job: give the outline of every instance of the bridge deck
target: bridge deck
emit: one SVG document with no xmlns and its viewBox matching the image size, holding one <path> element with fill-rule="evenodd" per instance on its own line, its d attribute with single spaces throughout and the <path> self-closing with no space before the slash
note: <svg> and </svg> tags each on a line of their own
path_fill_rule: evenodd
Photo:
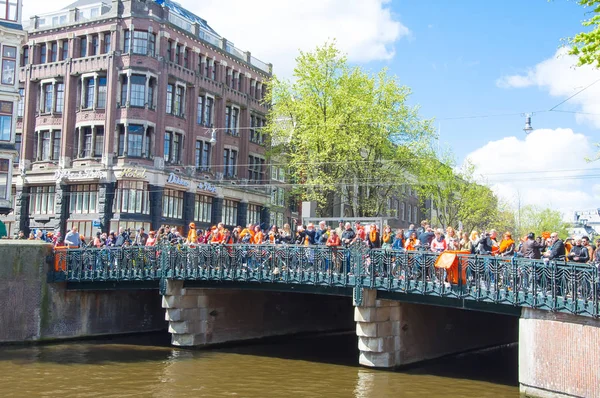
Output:
<svg viewBox="0 0 600 398">
<path fill-rule="evenodd" d="M 447 253 L 442 262 L 437 253 L 414 251 L 370 250 L 362 246 L 334 249 L 320 246 L 264 245 L 240 245 L 222 246 L 200 245 L 195 247 L 181 246 L 70 249 L 56 252 L 54 269 L 49 275 L 50 282 L 68 282 L 68 288 L 78 289 L 93 288 L 154 288 L 166 279 L 184 280 L 190 286 L 256 288 L 283 291 L 299 291 L 323 294 L 348 295 L 354 290 L 355 301 L 360 302 L 362 288 L 377 289 L 382 296 L 390 296 L 407 301 L 430 302 L 434 297 L 437 305 L 482 308 L 498 312 L 510 312 L 521 307 L 527 307 L 599 318 L 599 279 L 597 266 L 593 265 L 552 261 L 548 262 L 512 257 L 477 256 L 459 253 Z"/>
</svg>

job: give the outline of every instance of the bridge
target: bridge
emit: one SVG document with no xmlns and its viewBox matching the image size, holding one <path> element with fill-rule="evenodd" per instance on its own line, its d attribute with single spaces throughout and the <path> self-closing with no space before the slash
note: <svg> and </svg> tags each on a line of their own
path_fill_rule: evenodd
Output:
<svg viewBox="0 0 600 398">
<path fill-rule="evenodd" d="M 522 393 L 531 396 L 600 396 L 600 359 L 594 349 L 600 345 L 599 275 L 596 266 L 566 262 L 482 256 L 448 252 L 443 254 L 415 251 L 370 250 L 362 246 L 335 249 L 319 246 L 267 245 L 221 245 L 134 247 L 94 249 L 52 249 L 50 245 L 16 241 L 8 244 L 0 243 L 0 252 L 9 266 L 0 269 L 0 294 L 11 299 L 0 311 L 0 324 L 8 325 L 30 319 L 30 331 L 23 339 L 59 338 L 162 329 L 166 319 L 174 346 L 198 346 L 298 332 L 355 328 L 360 352 L 359 362 L 365 366 L 389 368 L 460 352 L 519 341 L 519 379 Z M 0 328 L 0 342 L 5 340 L 10 328 Z"/>
</svg>

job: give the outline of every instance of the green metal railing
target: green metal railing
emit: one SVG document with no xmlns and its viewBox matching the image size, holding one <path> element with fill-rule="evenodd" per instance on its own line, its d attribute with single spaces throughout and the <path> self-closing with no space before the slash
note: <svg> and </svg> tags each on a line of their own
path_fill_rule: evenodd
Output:
<svg viewBox="0 0 600 398">
<path fill-rule="evenodd" d="M 598 301 L 600 280 L 597 266 L 570 262 L 533 260 L 515 257 L 499 257 L 458 254 L 453 266 L 447 269 L 434 266 L 440 254 L 423 251 L 397 251 L 380 249 L 370 250 L 362 245 L 333 249 L 322 246 L 272 245 L 199 245 L 195 247 L 172 245 L 150 247 L 97 248 L 71 249 L 55 252 L 55 266 L 48 279 L 53 282 L 111 282 L 162 281 L 168 280 L 262 283 L 354 288 L 355 302 L 360 303 L 362 288 L 369 288 L 387 292 L 432 296 L 546 310 L 593 317 L 600 317 Z"/>
</svg>

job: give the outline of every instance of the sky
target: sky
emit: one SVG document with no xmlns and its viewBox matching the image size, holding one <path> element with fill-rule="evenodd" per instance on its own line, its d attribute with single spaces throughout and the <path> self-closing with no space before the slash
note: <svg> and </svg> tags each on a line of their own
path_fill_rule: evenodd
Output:
<svg viewBox="0 0 600 398">
<path fill-rule="evenodd" d="M 533 205 L 558 209 L 570 220 L 574 211 L 600 208 L 600 163 L 586 161 L 598 149 L 594 143 L 600 142 L 600 81 L 600 72 L 590 67 L 575 67 L 576 60 L 566 54 L 565 39 L 579 32 L 587 11 L 569 0 L 453 0 L 305 0 L 301 2 L 281 0 L 181 0 L 182 5 L 203 18 L 222 36 L 263 61 L 273 63 L 276 75 L 290 78 L 298 50 L 309 51 L 333 38 L 352 63 L 373 72 L 386 68 L 413 91 L 410 103 L 421 107 L 421 116 L 433 119 L 439 134 L 440 147 L 451 149 L 459 165 L 469 159 L 477 168 L 477 177 L 491 186 L 501 199 L 513 206 Z M 23 18 L 64 7 L 72 1 L 45 2 L 38 0 L 24 0 Z M 532 113 L 533 132 L 527 136 L 523 131 L 526 113 Z"/>
</svg>

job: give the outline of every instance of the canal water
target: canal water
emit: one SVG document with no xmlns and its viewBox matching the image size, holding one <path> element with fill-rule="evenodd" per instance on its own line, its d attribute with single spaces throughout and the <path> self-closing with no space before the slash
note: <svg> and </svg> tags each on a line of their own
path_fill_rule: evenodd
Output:
<svg viewBox="0 0 600 398">
<path fill-rule="evenodd" d="M 203 350 L 180 349 L 169 346 L 169 336 L 165 334 L 152 335 L 94 341 L 23 347 L 0 347 L 0 389 L 2 397 L 174 397 L 314 397 L 318 398 L 337 397 L 518 397 L 517 376 L 517 348 L 513 346 L 434 361 L 422 365 L 395 371 L 378 371 L 359 367 L 356 335 L 346 334 L 286 337 L 259 343 Z"/>
</svg>

